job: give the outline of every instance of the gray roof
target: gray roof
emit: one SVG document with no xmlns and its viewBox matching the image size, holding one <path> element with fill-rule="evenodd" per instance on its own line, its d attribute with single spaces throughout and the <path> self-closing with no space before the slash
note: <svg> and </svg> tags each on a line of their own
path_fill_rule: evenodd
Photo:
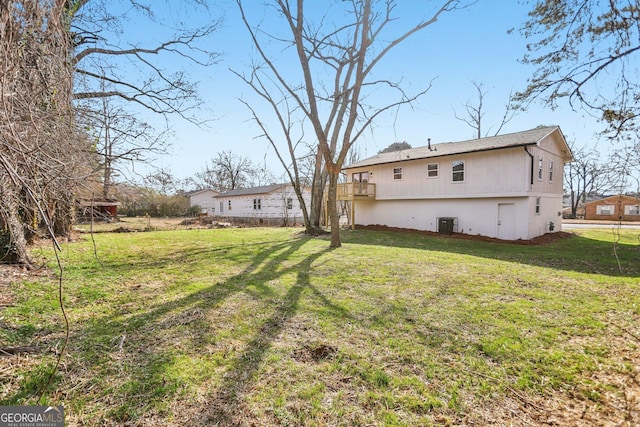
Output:
<svg viewBox="0 0 640 427">
<path fill-rule="evenodd" d="M 271 184 L 269 185 L 256 187 L 237 189 L 227 191 L 219 195 L 218 197 L 235 196 L 272 193 L 271 192 L 279 190 L 283 187 L 287 186 L 289 184 Z"/>
<path fill-rule="evenodd" d="M 530 145 L 534 145 L 555 131 L 560 131 L 559 126 L 547 126 L 520 132 L 458 142 L 452 142 L 433 144 L 430 146 L 419 147 L 386 153 L 382 153 L 344 167 L 344 169 L 348 169 L 373 165 L 427 158 L 436 157 L 475 152 Z"/>
<path fill-rule="evenodd" d="M 185 196 L 189 197 L 200 193 L 209 192 L 213 192 L 217 194 L 221 194 L 217 191 L 212 189 L 202 189 L 200 190 L 196 190 L 189 192 L 185 193 Z"/>
</svg>

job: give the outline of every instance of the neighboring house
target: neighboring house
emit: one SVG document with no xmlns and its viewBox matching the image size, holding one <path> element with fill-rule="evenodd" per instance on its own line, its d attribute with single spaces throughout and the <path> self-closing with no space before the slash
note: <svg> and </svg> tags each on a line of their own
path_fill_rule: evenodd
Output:
<svg viewBox="0 0 640 427">
<path fill-rule="evenodd" d="M 436 144 L 377 155 L 345 167 L 348 182 L 340 185 L 338 199 L 352 201 L 352 222 L 359 225 L 376 225 L 450 233 L 455 232 L 493 237 L 508 240 L 523 239 L 527 240 L 546 233 L 560 231 L 562 222 L 563 175 L 564 163 L 572 161 L 572 154 L 559 127 L 551 126 L 515 133 L 460 142 Z"/>
<path fill-rule="evenodd" d="M 303 223 L 303 212 L 292 185 L 288 184 L 274 184 L 265 186 L 231 190 L 216 196 L 217 209 L 216 216 L 221 217 L 229 221 L 254 224 L 275 225 L 291 225 Z M 303 197 L 308 208 L 310 202 L 310 189 L 303 189 Z"/>
<path fill-rule="evenodd" d="M 216 203 L 215 197 L 219 195 L 220 193 L 214 190 L 206 189 L 192 192 L 187 194 L 190 200 L 190 207 L 199 206 L 201 209 L 200 213 L 208 215 L 215 215 L 217 202 Z"/>
<path fill-rule="evenodd" d="M 640 198 L 623 195 L 615 195 L 587 203 L 585 206 L 585 220 L 605 220 L 640 221 Z"/>
</svg>

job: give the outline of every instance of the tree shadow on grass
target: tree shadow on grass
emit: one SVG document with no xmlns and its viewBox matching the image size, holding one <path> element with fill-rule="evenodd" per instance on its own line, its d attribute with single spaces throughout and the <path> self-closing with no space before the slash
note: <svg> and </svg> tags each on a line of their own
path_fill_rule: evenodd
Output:
<svg viewBox="0 0 640 427">
<path fill-rule="evenodd" d="M 198 416 L 198 420 L 206 425 L 230 426 L 243 425 L 242 418 L 246 416 L 248 411 L 244 410 L 241 397 L 243 393 L 250 385 L 255 374 L 268 351 L 287 323 L 297 313 L 303 293 L 308 290 L 338 318 L 345 321 L 351 318 L 347 310 L 333 303 L 310 283 L 310 272 L 314 261 L 331 249 L 327 248 L 304 259 L 289 269 L 296 272 L 295 284 L 291 286 L 271 315 L 262 325 L 240 354 L 234 360 L 224 376 L 221 384 L 210 398 L 206 410 Z"/>
<path fill-rule="evenodd" d="M 348 310 L 333 302 L 309 281 L 313 263 L 331 249 L 313 250 L 306 255 L 298 253 L 311 238 L 300 238 L 291 241 L 260 244 L 250 263 L 239 273 L 184 296 L 150 307 L 146 311 L 129 314 L 124 311 L 96 317 L 90 320 L 72 337 L 69 352 L 78 357 L 78 377 L 90 378 L 84 383 L 73 384 L 80 379 L 61 380 L 58 384 L 60 390 L 75 390 L 66 397 L 73 402 L 83 390 L 100 390 L 90 393 L 92 404 L 109 408 L 101 416 L 104 422 L 125 423 L 159 410 L 191 384 L 173 383 L 168 372 L 175 368 L 176 358 L 190 357 L 220 332 L 207 318 L 211 313 L 236 294 L 244 293 L 259 301 L 271 315 L 258 326 L 255 333 L 241 349 L 234 349 L 231 355 L 235 359 L 222 365 L 225 371 L 221 386 L 214 393 L 213 402 L 204 417 L 222 425 L 227 424 L 240 404 L 236 398 L 241 390 L 247 387 L 273 341 L 298 310 L 302 295 L 306 293 L 326 309 L 328 314 L 341 321 L 351 317 Z M 105 267 L 131 271 L 159 268 L 179 255 L 171 253 L 154 260 L 142 259 L 117 262 Z M 234 259 L 237 255 L 230 250 L 238 248 L 228 244 L 226 253 L 223 248 L 186 250 L 179 256 L 180 262 L 189 264 L 196 258 L 209 257 L 213 263 L 220 256 Z M 287 275 L 295 275 L 295 281 L 287 289 L 282 284 L 275 290 L 272 283 Z M 113 378 L 114 384 L 107 386 L 103 383 Z M 174 338 L 176 343 L 166 342 Z M 90 423 L 99 421 L 91 418 Z"/>
</svg>

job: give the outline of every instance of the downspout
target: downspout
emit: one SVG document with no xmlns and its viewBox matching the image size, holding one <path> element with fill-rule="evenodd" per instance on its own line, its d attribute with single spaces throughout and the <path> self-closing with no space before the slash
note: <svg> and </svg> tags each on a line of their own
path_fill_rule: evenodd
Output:
<svg viewBox="0 0 640 427">
<path fill-rule="evenodd" d="M 524 146 L 524 151 L 529 155 L 531 159 L 530 176 L 530 185 L 533 185 L 534 181 L 534 155 L 530 153 L 527 149 L 527 146 Z"/>
</svg>

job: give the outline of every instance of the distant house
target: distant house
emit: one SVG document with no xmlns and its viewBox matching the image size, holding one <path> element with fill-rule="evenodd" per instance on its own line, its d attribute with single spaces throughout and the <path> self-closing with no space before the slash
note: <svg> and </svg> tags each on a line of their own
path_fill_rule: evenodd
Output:
<svg viewBox="0 0 640 427">
<path fill-rule="evenodd" d="M 572 160 L 572 154 L 559 127 L 551 126 L 498 136 L 458 142 L 436 144 L 377 155 L 345 167 L 348 182 L 339 186 L 338 199 L 352 201 L 352 222 L 357 225 L 376 225 L 450 233 L 455 232 L 493 237 L 507 240 L 530 239 L 546 233 L 560 231 L 562 223 L 563 165 Z"/>
<path fill-rule="evenodd" d="M 265 186 L 238 189 L 225 192 L 215 197 L 217 208 L 216 216 L 220 217 L 229 221 L 257 225 L 261 224 L 268 225 L 291 225 L 303 223 L 303 212 L 295 192 L 291 184 L 273 184 Z M 310 201 L 310 189 L 303 189 L 303 196 L 308 208 Z"/>
<path fill-rule="evenodd" d="M 587 203 L 585 206 L 585 219 L 590 220 L 605 220 L 640 221 L 640 198 L 623 195 L 615 195 Z"/>
<path fill-rule="evenodd" d="M 206 189 L 192 192 L 187 194 L 190 200 L 190 207 L 199 206 L 201 210 L 200 211 L 201 214 L 211 215 L 215 215 L 216 202 L 215 197 L 219 195 L 220 193 L 214 190 Z"/>
</svg>

